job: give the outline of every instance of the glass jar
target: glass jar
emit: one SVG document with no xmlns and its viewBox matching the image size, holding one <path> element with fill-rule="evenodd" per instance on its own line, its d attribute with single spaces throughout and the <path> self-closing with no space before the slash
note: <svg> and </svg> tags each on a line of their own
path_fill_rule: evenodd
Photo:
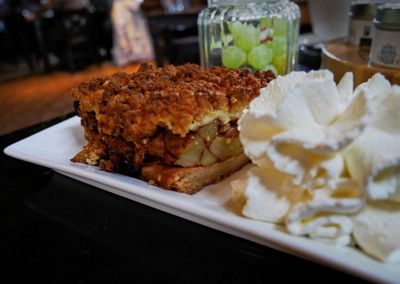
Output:
<svg viewBox="0 0 400 284">
<path fill-rule="evenodd" d="M 375 30 L 375 34 L 370 53 L 370 59 L 373 64 L 386 67 L 395 68 L 400 68 L 400 4 L 385 4 L 378 7 L 376 16 L 374 20 Z"/>
<path fill-rule="evenodd" d="M 374 31 L 374 27 L 373 20 L 375 16 L 378 3 L 361 3 L 363 4 L 356 3 L 352 3 L 349 14 L 350 19 L 349 28 L 349 43 L 354 45 L 370 47 L 372 40 Z"/>
<path fill-rule="evenodd" d="M 207 68 L 214 66 L 223 66 L 231 68 L 249 68 L 253 70 L 272 70 L 276 73 L 283 75 L 293 70 L 296 61 L 297 43 L 299 28 L 300 10 L 296 4 L 287 0 L 208 0 L 208 7 L 200 12 L 198 19 L 200 54 L 202 67 Z"/>
</svg>

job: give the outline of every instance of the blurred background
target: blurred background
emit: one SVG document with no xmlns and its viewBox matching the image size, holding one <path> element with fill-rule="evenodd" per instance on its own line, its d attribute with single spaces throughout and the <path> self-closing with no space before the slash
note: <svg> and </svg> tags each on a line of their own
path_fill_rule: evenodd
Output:
<svg viewBox="0 0 400 284">
<path fill-rule="evenodd" d="M 0 135 L 69 113 L 73 111 L 71 98 L 67 96 L 67 91 L 81 82 L 94 77 L 113 74 L 118 71 L 135 72 L 141 62 L 148 62 L 161 66 L 168 63 L 181 64 L 189 62 L 200 63 L 199 55 L 197 21 L 198 12 L 207 6 L 206 0 L 0 0 Z M 308 0 L 293 1 L 300 6 L 302 15 L 300 29 L 301 35 L 312 32 Z"/>
</svg>

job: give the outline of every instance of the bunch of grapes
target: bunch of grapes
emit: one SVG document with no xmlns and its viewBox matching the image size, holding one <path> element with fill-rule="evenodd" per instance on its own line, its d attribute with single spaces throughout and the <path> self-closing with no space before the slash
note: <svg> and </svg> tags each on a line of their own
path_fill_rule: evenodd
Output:
<svg viewBox="0 0 400 284">
<path fill-rule="evenodd" d="M 250 24 L 238 22 L 232 22 L 227 25 L 232 35 L 224 35 L 225 39 L 227 37 L 231 38 L 232 45 L 222 46 L 221 58 L 223 66 L 230 68 L 237 68 L 246 66 L 246 64 L 250 65 L 253 69 L 260 70 L 271 70 L 276 74 L 284 74 L 286 70 L 286 53 L 287 49 L 286 40 L 286 29 L 285 25 L 274 25 L 273 37 L 269 37 L 266 41 L 262 40 L 263 35 L 259 31 L 263 29 Z"/>
</svg>

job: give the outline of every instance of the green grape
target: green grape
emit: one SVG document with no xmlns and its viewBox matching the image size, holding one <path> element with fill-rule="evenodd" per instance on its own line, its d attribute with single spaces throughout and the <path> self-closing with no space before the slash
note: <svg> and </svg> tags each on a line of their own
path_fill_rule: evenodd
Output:
<svg viewBox="0 0 400 284">
<path fill-rule="evenodd" d="M 248 63 L 253 67 L 256 69 L 261 70 L 267 66 L 272 60 L 273 54 L 272 50 L 265 45 L 258 45 L 260 46 L 253 47 L 249 53 L 248 54 Z"/>
<path fill-rule="evenodd" d="M 278 75 L 278 72 L 275 66 L 271 64 L 268 65 L 263 68 L 263 71 L 267 71 L 270 70 L 276 75 Z"/>
<path fill-rule="evenodd" d="M 275 57 L 281 56 L 284 55 L 286 56 L 287 48 L 287 42 L 286 37 L 276 36 L 274 36 L 272 43 L 272 48 L 274 56 Z"/>
<path fill-rule="evenodd" d="M 238 25 L 237 24 L 232 26 L 232 33 L 234 40 L 234 44 L 239 47 L 243 50 L 247 52 L 249 52 L 253 47 L 258 45 L 260 42 L 260 32 L 258 29 L 251 25 L 244 24 Z"/>
<path fill-rule="evenodd" d="M 238 35 L 238 33 L 244 28 L 242 27 L 246 24 L 242 24 L 241 22 L 228 22 L 228 28 L 234 37 Z"/>
<path fill-rule="evenodd" d="M 223 48 L 221 58 L 222 56 L 222 62 L 223 66 L 230 68 L 237 68 L 244 64 L 246 60 L 246 53 L 238 47 L 236 46 L 228 46 L 230 47 Z"/>
<path fill-rule="evenodd" d="M 284 55 L 280 55 L 282 56 L 275 57 L 273 58 L 272 63 L 276 68 L 277 70 L 277 74 L 282 75 L 284 75 L 286 72 L 286 56 Z"/>
<path fill-rule="evenodd" d="M 262 18 L 260 22 L 260 27 L 261 29 L 266 28 L 268 28 L 272 26 L 272 22 L 271 18 Z"/>
<path fill-rule="evenodd" d="M 264 43 L 266 47 L 267 47 L 273 51 L 271 52 L 275 51 L 273 49 L 273 44 L 272 40 L 267 41 L 266 43 Z"/>
<path fill-rule="evenodd" d="M 286 37 L 287 31 L 287 20 L 284 18 L 274 18 L 273 20 L 273 24 L 274 36 L 281 36 Z"/>
</svg>

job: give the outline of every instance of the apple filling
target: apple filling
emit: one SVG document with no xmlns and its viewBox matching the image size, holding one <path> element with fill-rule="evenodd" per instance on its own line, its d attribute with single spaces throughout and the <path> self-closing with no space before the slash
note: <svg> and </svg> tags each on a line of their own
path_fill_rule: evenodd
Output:
<svg viewBox="0 0 400 284">
<path fill-rule="evenodd" d="M 78 162 L 83 162 L 94 165 L 98 165 L 103 169 L 111 172 L 116 171 L 121 172 L 123 168 L 138 169 L 138 165 L 143 165 L 151 163 L 162 164 L 171 166 L 186 167 L 210 166 L 217 162 L 224 161 L 234 156 L 237 156 L 243 153 L 243 148 L 238 136 L 236 121 L 225 124 L 217 119 L 191 132 L 184 137 L 173 134 L 168 130 L 161 128 L 149 138 L 143 139 L 136 143 L 127 141 L 111 135 L 102 135 L 101 138 L 96 130 L 86 129 L 85 135 L 89 142 L 81 152 L 74 157 L 73 161 Z"/>
<path fill-rule="evenodd" d="M 179 151 L 178 156 L 174 164 L 185 167 L 204 166 L 209 166 L 219 161 L 223 161 L 233 156 L 239 155 L 243 152 L 243 148 L 238 136 L 236 128 L 229 125 L 219 125 L 217 121 L 214 121 L 201 127 L 189 137 L 185 146 Z"/>
</svg>

